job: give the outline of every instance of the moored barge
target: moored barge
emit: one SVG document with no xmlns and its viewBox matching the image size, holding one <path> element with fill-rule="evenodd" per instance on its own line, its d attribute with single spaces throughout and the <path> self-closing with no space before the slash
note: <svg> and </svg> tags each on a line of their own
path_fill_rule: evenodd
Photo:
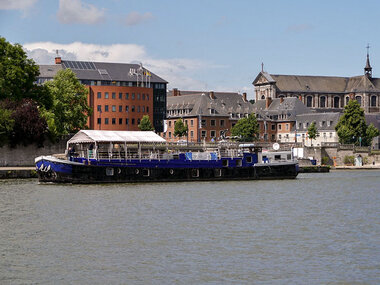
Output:
<svg viewBox="0 0 380 285">
<path fill-rule="evenodd" d="M 40 182 L 71 183 L 159 182 L 174 181 L 199 181 L 277 179 L 291 179 L 297 177 L 299 170 L 297 161 L 292 159 L 287 161 L 263 162 L 262 158 L 261 149 L 253 144 L 247 144 L 225 143 L 209 145 L 175 145 L 169 144 L 162 138 L 153 132 L 81 130 L 67 142 L 66 156 L 62 158 L 51 156 L 40 156 L 35 159 L 36 167 Z"/>
</svg>

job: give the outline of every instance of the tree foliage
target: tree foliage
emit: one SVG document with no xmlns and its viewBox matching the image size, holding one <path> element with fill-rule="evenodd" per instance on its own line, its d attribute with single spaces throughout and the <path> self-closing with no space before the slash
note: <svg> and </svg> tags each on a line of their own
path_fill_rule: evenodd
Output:
<svg viewBox="0 0 380 285">
<path fill-rule="evenodd" d="M 315 122 L 311 122 L 313 123 L 309 126 L 308 131 L 308 135 L 311 140 L 311 144 L 312 146 L 312 142 L 313 138 L 315 140 L 319 133 L 316 127 L 316 126 Z"/>
<path fill-rule="evenodd" d="M 364 111 L 356 100 L 350 100 L 348 104 L 344 107 L 344 114 L 340 118 L 338 123 L 335 128 L 339 137 L 339 142 L 343 144 L 353 144 L 360 145 L 360 137 L 363 145 L 370 145 L 373 138 L 378 134 L 378 130 L 374 126 L 370 127 L 367 126 L 365 118 Z M 369 129 L 367 133 L 368 127 Z"/>
<path fill-rule="evenodd" d="M 367 126 L 366 132 L 366 136 L 364 144 L 370 146 L 372 143 L 373 138 L 378 137 L 380 133 L 378 129 L 371 123 L 371 124 Z"/>
<path fill-rule="evenodd" d="M 254 113 L 253 113 L 248 116 L 248 118 L 241 118 L 237 123 L 231 130 L 232 137 L 233 136 L 239 136 L 241 141 L 251 141 L 256 140 L 259 133 L 259 128 L 256 117 Z"/>
<path fill-rule="evenodd" d="M 4 145 L 9 142 L 9 135 L 12 131 L 14 126 L 14 120 L 12 117 L 12 111 L 7 109 L 0 106 L 0 148 Z"/>
<path fill-rule="evenodd" d="M 32 59 L 28 59 L 26 54 L 21 45 L 17 44 L 13 45 L 7 42 L 5 38 L 0 37 L 0 101 L 7 98 L 18 101 L 24 98 L 29 98 L 37 96 L 37 89 L 39 89 L 34 83 L 39 73 L 39 69 Z"/>
<path fill-rule="evenodd" d="M 144 115 L 141 120 L 139 125 L 138 126 L 141 131 L 153 131 L 154 129 L 154 127 L 153 127 L 149 117 L 148 115 Z"/>
<path fill-rule="evenodd" d="M 44 117 L 47 121 L 51 138 L 57 138 L 69 133 L 85 128 L 87 123 L 88 117 L 92 113 L 92 109 L 89 106 L 87 100 L 88 89 L 79 82 L 74 72 L 71 69 L 59 70 L 53 80 L 46 83 L 45 85 L 47 89 L 53 97 L 53 105 L 50 110 L 45 109 L 43 113 Z"/>
<path fill-rule="evenodd" d="M 175 122 L 174 129 L 174 136 L 181 137 L 185 136 L 187 134 L 188 130 L 188 126 L 184 124 L 181 118 Z"/>
</svg>

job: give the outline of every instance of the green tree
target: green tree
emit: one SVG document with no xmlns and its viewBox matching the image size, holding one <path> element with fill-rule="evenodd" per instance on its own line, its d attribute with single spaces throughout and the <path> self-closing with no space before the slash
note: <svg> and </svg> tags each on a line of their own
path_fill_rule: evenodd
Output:
<svg viewBox="0 0 380 285">
<path fill-rule="evenodd" d="M 45 109 L 43 114 L 48 124 L 49 132 L 53 140 L 66 134 L 77 131 L 86 127 L 88 118 L 92 114 L 92 109 L 89 107 L 87 99 L 88 89 L 79 82 L 74 72 L 69 69 L 65 69 L 58 72 L 52 81 L 48 81 L 45 85 L 53 97 L 53 107 L 49 110 Z"/>
<path fill-rule="evenodd" d="M 371 123 L 367 128 L 366 131 L 366 136 L 365 140 L 364 145 L 366 145 L 370 146 L 372 143 L 373 138 L 378 137 L 380 133 L 378 129 Z"/>
<path fill-rule="evenodd" d="M 139 125 L 138 126 L 141 131 L 153 131 L 154 129 L 154 127 L 153 127 L 148 115 L 144 115 L 141 120 Z"/>
<path fill-rule="evenodd" d="M 308 135 L 311 140 L 311 145 L 312 147 L 312 142 L 313 138 L 315 140 L 318 135 L 319 134 L 317 129 L 316 126 L 315 122 L 311 122 L 313 123 L 309 126 L 308 131 Z"/>
<path fill-rule="evenodd" d="M 0 147 L 6 144 L 9 140 L 9 136 L 13 130 L 14 124 L 15 123 L 13 118 L 12 117 L 12 111 L 4 108 L 3 109 L 0 105 Z"/>
<path fill-rule="evenodd" d="M 242 141 L 252 141 L 257 139 L 257 136 L 259 132 L 259 128 L 256 117 L 254 113 L 253 113 L 248 116 L 248 118 L 241 118 L 237 123 L 231 130 L 231 135 L 240 137 L 241 142 Z"/>
<path fill-rule="evenodd" d="M 362 138 L 363 144 L 368 144 L 367 133 L 367 127 L 364 114 L 364 111 L 356 100 L 350 100 L 348 104 L 344 107 L 344 114 L 340 118 L 338 123 L 335 128 L 339 137 L 339 142 L 343 144 L 354 144 L 359 145 L 359 138 Z"/>
<path fill-rule="evenodd" d="M 21 45 L 17 44 L 12 45 L 4 38 L 0 36 L 0 100 L 7 98 L 18 101 L 24 98 L 29 98 L 37 95 L 34 89 L 38 89 L 34 83 L 39 73 L 39 68 L 32 59 L 28 59 L 26 54 Z"/>
<path fill-rule="evenodd" d="M 188 130 L 188 126 L 184 124 L 181 118 L 175 122 L 174 129 L 174 136 L 181 137 L 185 136 L 187 134 Z"/>
</svg>

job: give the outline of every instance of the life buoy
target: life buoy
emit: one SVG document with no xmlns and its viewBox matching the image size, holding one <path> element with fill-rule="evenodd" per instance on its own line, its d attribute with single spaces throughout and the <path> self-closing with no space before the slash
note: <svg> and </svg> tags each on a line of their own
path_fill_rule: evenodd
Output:
<svg viewBox="0 0 380 285">
<path fill-rule="evenodd" d="M 172 169 L 170 169 L 169 172 L 172 176 L 174 174 L 174 170 Z"/>
</svg>

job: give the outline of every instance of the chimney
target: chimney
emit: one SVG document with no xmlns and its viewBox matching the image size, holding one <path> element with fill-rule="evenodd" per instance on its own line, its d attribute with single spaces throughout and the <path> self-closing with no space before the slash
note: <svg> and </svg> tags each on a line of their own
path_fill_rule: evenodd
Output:
<svg viewBox="0 0 380 285">
<path fill-rule="evenodd" d="M 271 97 L 267 97 L 266 100 L 266 109 L 268 109 L 272 101 L 272 98 Z"/>
<path fill-rule="evenodd" d="M 283 103 L 284 101 L 284 97 L 282 95 L 280 98 L 280 103 Z"/>
<path fill-rule="evenodd" d="M 244 92 L 243 94 L 243 98 L 244 102 L 247 102 L 247 93 Z"/>
<path fill-rule="evenodd" d="M 62 57 L 59 56 L 55 57 L 55 64 L 61 64 L 61 58 Z"/>
<path fill-rule="evenodd" d="M 214 92 L 212 91 L 209 92 L 210 99 L 214 100 L 215 98 Z"/>
<path fill-rule="evenodd" d="M 177 88 L 173 88 L 173 96 L 179 96 L 179 92 Z"/>
</svg>

